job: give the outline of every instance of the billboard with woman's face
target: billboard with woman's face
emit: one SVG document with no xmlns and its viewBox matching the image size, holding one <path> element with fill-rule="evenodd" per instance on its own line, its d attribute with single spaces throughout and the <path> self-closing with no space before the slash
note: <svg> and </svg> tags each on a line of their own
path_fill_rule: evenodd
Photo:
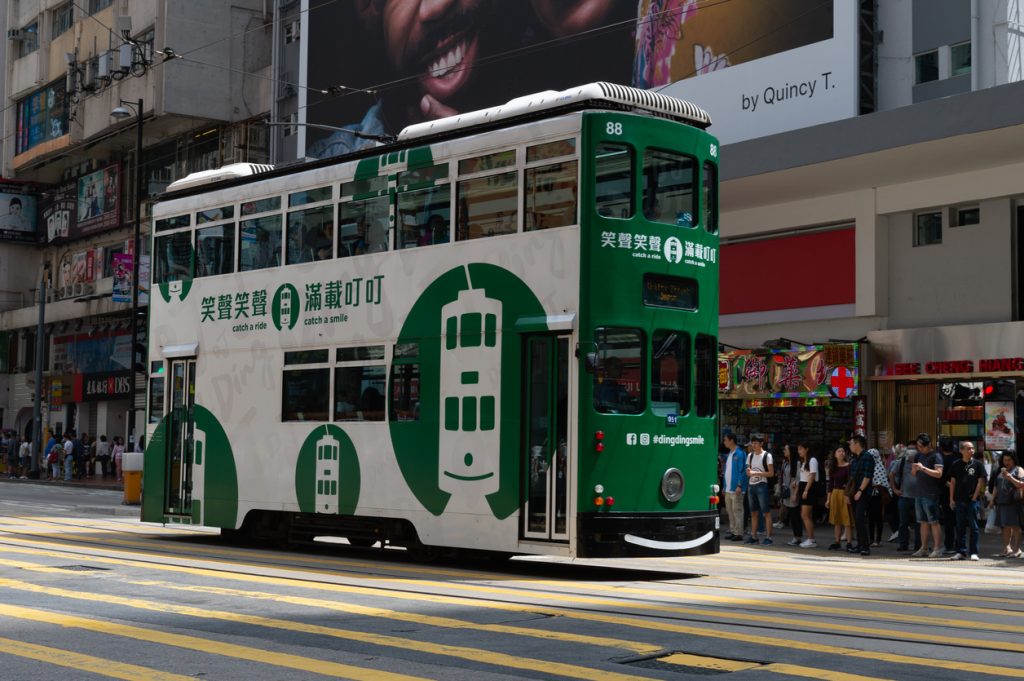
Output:
<svg viewBox="0 0 1024 681">
<path fill-rule="evenodd" d="M 324 132 L 309 127 L 299 130 L 306 139 L 306 156 L 327 157 L 373 144 L 366 136 L 396 134 L 406 125 L 504 103 L 517 96 L 601 80 L 651 89 L 687 98 L 713 113 L 713 130 L 724 142 L 856 114 L 856 4 L 817 0 L 731 0 L 725 3 L 690 0 L 418 0 L 356 0 L 338 3 L 303 2 L 305 59 L 301 61 L 300 113 L 308 123 L 343 127 L 352 132 Z"/>
</svg>

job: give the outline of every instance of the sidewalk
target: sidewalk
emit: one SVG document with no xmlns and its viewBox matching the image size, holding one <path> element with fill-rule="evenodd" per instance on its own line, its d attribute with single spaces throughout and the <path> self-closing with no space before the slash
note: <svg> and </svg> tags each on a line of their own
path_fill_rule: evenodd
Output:
<svg viewBox="0 0 1024 681">
<path fill-rule="evenodd" d="M 109 477 L 103 478 L 99 476 L 89 476 L 81 480 L 74 480 L 66 481 L 62 479 L 52 480 L 43 478 L 35 479 L 10 478 L 4 473 L 0 475 L 0 482 L 7 483 L 21 483 L 44 484 L 59 486 L 79 487 L 89 489 L 99 489 L 121 491 L 123 490 L 123 483 L 117 482 L 115 478 Z"/>
</svg>

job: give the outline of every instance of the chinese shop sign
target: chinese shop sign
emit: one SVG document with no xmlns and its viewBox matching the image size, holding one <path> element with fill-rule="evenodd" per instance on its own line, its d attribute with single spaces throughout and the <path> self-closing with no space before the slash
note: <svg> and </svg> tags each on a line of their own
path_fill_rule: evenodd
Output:
<svg viewBox="0 0 1024 681">
<path fill-rule="evenodd" d="M 859 385 L 859 362 L 857 344 L 802 345 L 786 350 L 735 351 L 719 354 L 719 392 L 722 399 L 848 397 L 857 393 Z"/>
</svg>

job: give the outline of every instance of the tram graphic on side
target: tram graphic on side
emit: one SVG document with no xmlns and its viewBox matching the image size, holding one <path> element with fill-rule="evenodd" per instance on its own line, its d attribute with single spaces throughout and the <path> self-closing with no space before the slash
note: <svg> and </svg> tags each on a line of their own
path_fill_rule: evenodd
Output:
<svg viewBox="0 0 1024 681">
<path fill-rule="evenodd" d="M 282 327 L 286 328 L 291 326 L 292 304 L 293 304 L 291 288 L 285 287 L 280 290 L 280 322 Z"/>
<path fill-rule="evenodd" d="M 338 479 L 340 444 L 337 439 L 330 434 L 329 430 L 325 427 L 325 435 L 316 442 L 316 485 L 315 506 L 316 512 L 321 513 L 335 514 L 339 513 Z"/>
<path fill-rule="evenodd" d="M 438 487 L 451 495 L 450 509 L 473 509 L 486 506 L 484 496 L 499 491 L 500 424 L 501 302 L 487 297 L 482 289 L 469 289 L 460 292 L 457 300 L 442 307 L 442 327 L 444 335 L 440 360 L 440 382 L 441 427 L 439 431 L 439 452 Z"/>
</svg>

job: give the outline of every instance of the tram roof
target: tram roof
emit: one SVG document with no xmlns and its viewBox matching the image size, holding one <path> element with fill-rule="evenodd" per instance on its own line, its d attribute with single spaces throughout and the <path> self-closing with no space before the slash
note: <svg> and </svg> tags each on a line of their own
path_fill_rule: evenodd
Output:
<svg viewBox="0 0 1024 681">
<path fill-rule="evenodd" d="M 703 129 L 711 126 L 711 118 L 705 110 L 687 101 L 647 90 L 605 82 L 596 82 L 560 91 L 549 90 L 513 99 L 502 105 L 408 126 L 401 131 L 393 143 L 370 147 L 348 154 L 276 167 L 262 164 L 238 163 L 213 170 L 193 173 L 171 184 L 160 200 L 175 199 L 229 186 L 282 176 L 317 168 L 379 155 L 405 148 L 444 140 L 528 121 L 586 109 L 602 109 L 644 113 L 681 122 Z"/>
</svg>

